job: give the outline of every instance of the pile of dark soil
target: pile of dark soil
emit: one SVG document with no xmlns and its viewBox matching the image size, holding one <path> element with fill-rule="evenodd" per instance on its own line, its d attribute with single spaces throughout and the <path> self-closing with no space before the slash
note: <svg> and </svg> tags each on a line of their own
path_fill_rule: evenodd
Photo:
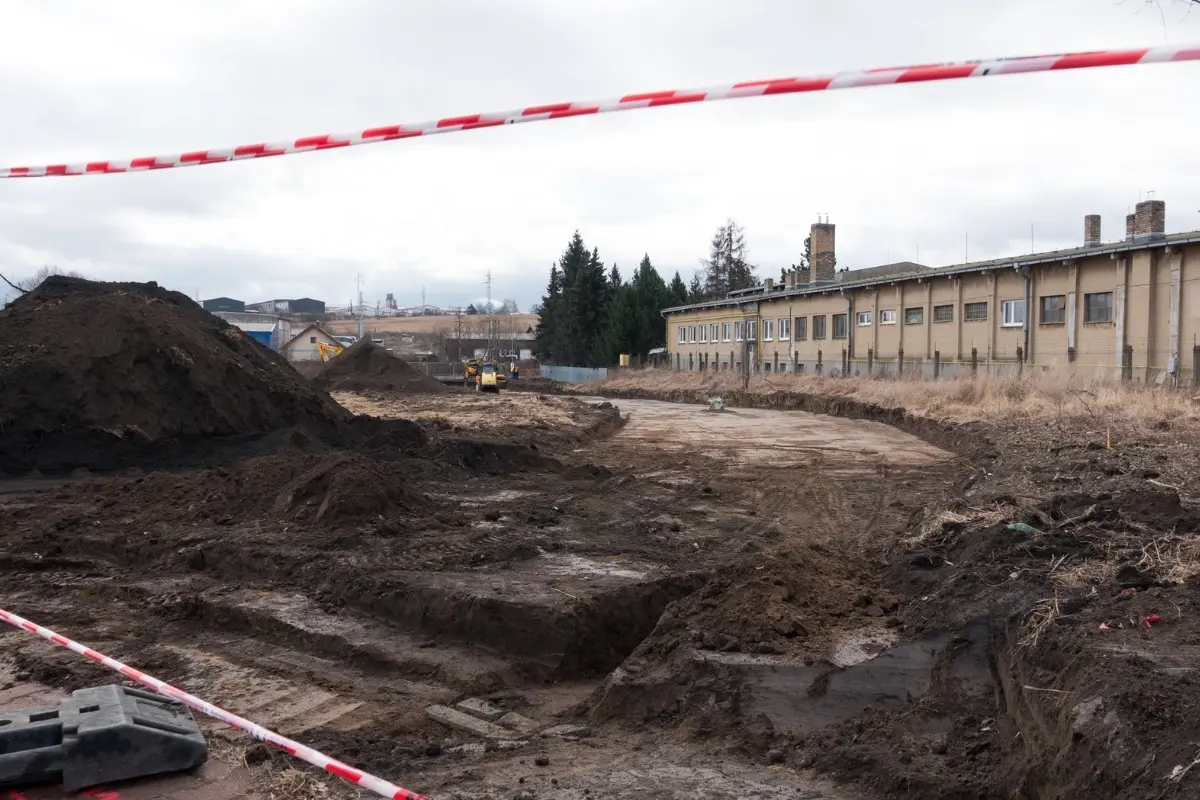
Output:
<svg viewBox="0 0 1200 800">
<path fill-rule="evenodd" d="M 392 355 L 368 339 L 362 339 L 324 365 L 313 380 L 318 386 L 331 390 L 353 391 L 378 390 L 412 393 L 435 393 L 448 391 L 447 387 L 437 379 L 422 373 L 405 361 Z"/>
<path fill-rule="evenodd" d="M 215 437 L 243 437 L 297 426 L 322 437 L 336 434 L 352 416 L 300 376 L 280 357 L 180 294 L 149 283 L 101 283 L 54 275 L 0 313 L 0 472 L 22 474 L 31 470 L 112 469 L 126 464 L 171 461 L 200 440 Z"/>
<path fill-rule="evenodd" d="M 997 498 L 994 507 L 958 508 L 917 529 L 892 566 L 896 585 L 912 594 L 901 614 L 907 632 L 960 631 L 965 643 L 971 628 L 990 630 L 987 648 L 993 681 L 991 691 L 966 692 L 954 669 L 935 670 L 930 691 L 901 711 L 873 710 L 837 731 L 814 734 L 808 744 L 818 766 L 844 778 L 864 781 L 894 797 L 919 798 L 1150 798 L 1195 796 L 1200 776 L 1180 774 L 1198 755 L 1200 736 L 1200 655 L 1200 514 L 1183 506 L 1174 490 L 1156 488 L 1097 495 L 1066 494 L 1036 505 L 1021 506 L 1012 498 Z"/>
<path fill-rule="evenodd" d="M 348 451 L 310 452 L 286 449 L 272 454 L 247 459 L 230 468 L 218 467 L 181 475 L 159 471 L 134 480 L 102 478 L 78 483 L 60 490 L 56 496 L 81 500 L 102 497 L 107 517 L 121 519 L 134 528 L 154 527 L 158 523 L 235 525 L 251 520 L 274 519 L 313 523 L 331 527 L 379 519 L 426 503 L 424 494 L 410 486 L 410 465 L 387 463 Z"/>
</svg>

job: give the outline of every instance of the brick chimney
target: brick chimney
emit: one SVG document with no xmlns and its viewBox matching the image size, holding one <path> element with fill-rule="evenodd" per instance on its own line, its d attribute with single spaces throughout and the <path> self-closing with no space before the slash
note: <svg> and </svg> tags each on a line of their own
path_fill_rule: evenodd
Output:
<svg viewBox="0 0 1200 800">
<path fill-rule="evenodd" d="M 1126 234 L 1125 236 L 1126 240 L 1132 240 L 1135 234 L 1135 214 L 1128 214 L 1125 219 L 1125 228 Z"/>
<path fill-rule="evenodd" d="M 1135 207 L 1133 237 L 1138 238 L 1162 238 L 1165 234 L 1165 202 L 1160 200 L 1147 200 L 1138 203 Z"/>
<path fill-rule="evenodd" d="M 766 278 L 763 283 L 764 287 L 764 292 L 768 294 L 773 291 L 774 284 L 774 280 L 770 278 Z"/>
<path fill-rule="evenodd" d="M 810 233 L 811 240 L 810 245 L 810 282 L 815 283 L 835 282 L 835 224 L 819 221 L 811 226 Z"/>
<path fill-rule="evenodd" d="M 1084 221 L 1084 247 L 1092 247 L 1101 244 L 1101 216 L 1096 214 L 1086 215 Z"/>
<path fill-rule="evenodd" d="M 784 290 L 791 290 L 794 285 L 794 273 L 790 271 L 784 272 Z"/>
</svg>

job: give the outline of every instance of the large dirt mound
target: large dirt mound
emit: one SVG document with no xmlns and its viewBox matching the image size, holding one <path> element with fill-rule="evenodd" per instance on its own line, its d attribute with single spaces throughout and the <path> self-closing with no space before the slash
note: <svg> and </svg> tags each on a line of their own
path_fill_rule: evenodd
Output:
<svg viewBox="0 0 1200 800">
<path fill-rule="evenodd" d="M 327 389 L 349 391 L 372 390 L 400 391 L 411 393 L 433 393 L 447 391 L 447 387 L 434 377 L 423 374 L 403 360 L 394 356 L 367 339 L 363 339 L 348 348 L 324 366 L 313 380 L 317 385 Z"/>
<path fill-rule="evenodd" d="M 55 275 L 0 313 L 0 471 L 20 474 L 31 469 L 60 470 L 82 467 L 105 469 L 146 460 L 146 453 L 157 452 L 160 459 L 173 457 L 182 446 L 207 437 L 230 437 L 298 427 L 323 435 L 336 431 L 352 416 L 291 369 L 284 359 L 205 311 L 187 297 L 150 283 L 101 283 Z"/>
</svg>

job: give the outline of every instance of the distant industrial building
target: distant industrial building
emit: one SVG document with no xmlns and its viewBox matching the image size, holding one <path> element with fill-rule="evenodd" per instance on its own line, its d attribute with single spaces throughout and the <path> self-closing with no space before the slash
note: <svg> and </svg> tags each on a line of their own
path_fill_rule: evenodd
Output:
<svg viewBox="0 0 1200 800">
<path fill-rule="evenodd" d="M 288 314 L 313 314 L 320 315 L 326 313 L 326 302 L 310 298 L 296 298 L 294 299 L 275 299 L 246 305 L 245 310 L 265 313 Z"/>
<path fill-rule="evenodd" d="M 220 311 L 213 314 L 240 329 L 254 340 L 275 351 L 280 351 L 283 344 L 293 339 L 291 320 L 274 315 L 251 311 L 239 312 L 228 312 Z"/>
<path fill-rule="evenodd" d="M 203 309 L 210 312 L 244 312 L 246 307 L 243 301 L 227 297 L 219 297 L 205 300 L 200 303 Z"/>
</svg>

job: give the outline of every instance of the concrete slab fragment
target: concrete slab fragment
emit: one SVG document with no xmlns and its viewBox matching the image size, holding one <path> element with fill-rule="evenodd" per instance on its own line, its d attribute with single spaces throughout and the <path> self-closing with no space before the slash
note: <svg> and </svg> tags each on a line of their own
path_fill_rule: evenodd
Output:
<svg viewBox="0 0 1200 800">
<path fill-rule="evenodd" d="M 426 708 L 426 713 L 429 718 L 454 729 L 476 736 L 495 739 L 511 739 L 516 737 L 515 733 L 492 723 L 478 719 L 470 715 L 449 707 L 440 705 L 434 705 Z"/>
<path fill-rule="evenodd" d="M 455 704 L 456 709 L 488 722 L 495 722 L 506 714 L 506 710 L 486 700 L 472 697 Z"/>
</svg>

